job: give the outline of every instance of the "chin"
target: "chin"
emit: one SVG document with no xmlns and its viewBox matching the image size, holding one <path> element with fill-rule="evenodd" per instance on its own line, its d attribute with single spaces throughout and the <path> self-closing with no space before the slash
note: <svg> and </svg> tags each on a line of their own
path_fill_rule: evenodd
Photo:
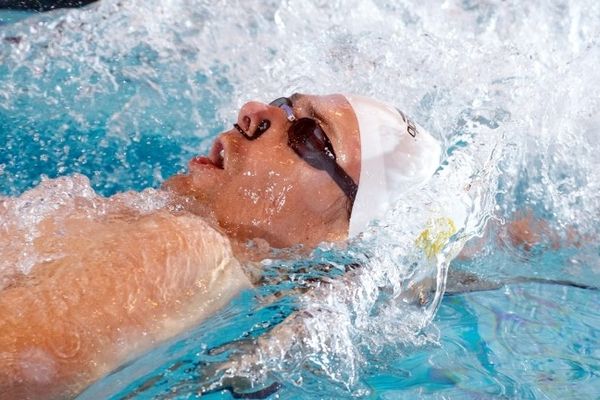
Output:
<svg viewBox="0 0 600 400">
<path fill-rule="evenodd" d="M 202 190 L 207 187 L 206 177 L 196 176 L 192 174 L 180 174 L 169 178 L 163 183 L 162 188 L 164 189 L 183 196 L 204 197 L 206 190 Z"/>
</svg>

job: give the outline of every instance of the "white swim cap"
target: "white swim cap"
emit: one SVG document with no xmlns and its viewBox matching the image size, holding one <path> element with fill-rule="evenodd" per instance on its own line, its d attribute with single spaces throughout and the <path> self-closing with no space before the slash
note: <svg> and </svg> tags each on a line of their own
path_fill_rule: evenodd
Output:
<svg viewBox="0 0 600 400">
<path fill-rule="evenodd" d="M 364 230 L 372 220 L 382 218 L 389 207 L 406 191 L 423 184 L 435 173 L 440 163 L 441 147 L 438 141 L 420 126 L 413 122 L 403 113 L 391 105 L 366 97 L 354 95 L 345 95 L 356 115 L 359 126 L 361 149 L 361 167 L 359 185 L 352 211 L 349 227 L 349 237 L 355 236 Z"/>
</svg>

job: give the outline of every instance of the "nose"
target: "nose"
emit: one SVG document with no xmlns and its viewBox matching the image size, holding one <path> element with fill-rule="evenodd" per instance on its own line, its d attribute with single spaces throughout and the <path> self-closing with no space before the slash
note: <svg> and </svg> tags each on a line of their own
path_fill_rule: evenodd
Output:
<svg viewBox="0 0 600 400">
<path fill-rule="evenodd" d="M 273 123 L 278 123 L 282 120 L 285 120 L 285 113 L 281 109 L 262 103 L 253 101 L 243 105 L 238 115 L 237 125 L 235 124 L 236 129 L 247 138 L 251 140 L 258 138 L 262 133 L 266 132 Z"/>
</svg>

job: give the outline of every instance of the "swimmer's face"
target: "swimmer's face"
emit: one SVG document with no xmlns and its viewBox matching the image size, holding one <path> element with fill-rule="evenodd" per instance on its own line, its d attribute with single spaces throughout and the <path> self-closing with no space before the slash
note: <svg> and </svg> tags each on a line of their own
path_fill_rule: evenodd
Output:
<svg viewBox="0 0 600 400">
<path fill-rule="evenodd" d="M 220 135 L 215 141 L 208 157 L 196 157 L 189 162 L 189 173 L 171 178 L 165 186 L 181 194 L 191 196 L 212 211 L 220 226 L 231 236 L 239 240 L 262 238 L 278 248 L 301 243 L 311 246 L 323 241 L 338 240 L 346 237 L 348 230 L 347 196 L 326 172 L 312 167 L 288 146 L 288 133 L 291 123 L 283 109 L 260 102 L 248 102 L 240 109 L 237 121 L 238 127 L 251 135 L 259 129 L 260 137 L 250 141 L 236 127 Z M 339 165 L 358 183 L 360 163 L 360 145 L 357 119 L 350 105 L 343 95 L 314 96 L 297 94 L 290 97 L 295 118 L 309 117 L 315 119 L 331 141 Z"/>
</svg>

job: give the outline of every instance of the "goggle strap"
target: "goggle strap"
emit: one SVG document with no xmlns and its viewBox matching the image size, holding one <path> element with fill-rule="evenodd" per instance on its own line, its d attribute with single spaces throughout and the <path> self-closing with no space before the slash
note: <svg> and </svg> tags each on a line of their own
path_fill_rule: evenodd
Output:
<svg viewBox="0 0 600 400">
<path fill-rule="evenodd" d="M 349 210 L 352 210 L 352 208 L 356 195 L 358 189 L 358 185 L 354 181 L 339 164 L 335 160 L 331 160 L 330 167 L 326 168 L 326 170 L 331 177 L 344 193 L 349 200 L 350 204 Z"/>
</svg>

